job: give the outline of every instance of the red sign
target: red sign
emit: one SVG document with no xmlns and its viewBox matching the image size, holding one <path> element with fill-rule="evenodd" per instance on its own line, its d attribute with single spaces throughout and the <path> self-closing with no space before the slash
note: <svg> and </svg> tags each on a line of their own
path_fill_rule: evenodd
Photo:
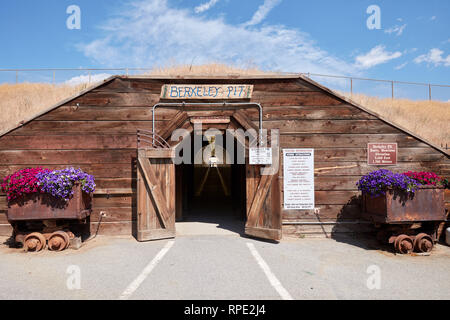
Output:
<svg viewBox="0 0 450 320">
<path fill-rule="evenodd" d="M 395 165 L 397 164 L 397 143 L 368 143 L 368 165 L 382 166 Z"/>
</svg>

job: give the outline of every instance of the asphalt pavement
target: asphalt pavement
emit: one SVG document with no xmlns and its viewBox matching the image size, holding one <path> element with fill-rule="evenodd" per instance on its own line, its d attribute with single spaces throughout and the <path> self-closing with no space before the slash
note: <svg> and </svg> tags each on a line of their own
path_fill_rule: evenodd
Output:
<svg viewBox="0 0 450 320">
<path fill-rule="evenodd" d="M 439 244 L 430 256 L 408 256 L 396 255 L 370 241 L 351 239 L 337 241 L 332 239 L 315 239 L 285 240 L 279 243 L 264 242 L 244 237 L 238 234 L 195 235 L 179 236 L 175 239 L 141 243 L 130 237 L 98 237 L 87 243 L 81 249 L 55 252 L 26 253 L 19 249 L 10 248 L 4 244 L 0 244 L 0 299 L 198 299 L 202 300 L 217 299 L 233 300 L 262 299 L 450 299 L 450 248 Z"/>
</svg>

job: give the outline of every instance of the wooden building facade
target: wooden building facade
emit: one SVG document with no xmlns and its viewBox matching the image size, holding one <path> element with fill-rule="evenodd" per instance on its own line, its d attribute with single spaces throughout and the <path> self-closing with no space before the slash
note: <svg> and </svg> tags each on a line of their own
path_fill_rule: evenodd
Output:
<svg viewBox="0 0 450 320">
<path fill-rule="evenodd" d="M 161 224 L 172 230 L 175 219 L 171 214 L 179 209 L 181 201 L 178 196 L 169 193 L 182 193 L 184 189 L 177 183 L 177 173 L 164 165 L 165 161 L 151 161 L 160 157 L 151 152 L 138 152 L 137 130 L 153 130 L 167 139 L 173 129 L 190 127 L 194 122 L 216 118 L 230 120 L 213 124 L 222 128 L 258 128 L 259 116 L 257 108 L 246 108 L 219 106 L 200 108 L 185 106 L 174 108 L 159 108 L 152 123 L 152 106 L 162 102 L 175 102 L 161 97 L 163 85 L 206 85 L 210 84 L 231 85 L 253 85 L 251 98 L 227 100 L 189 99 L 191 103 L 210 102 L 256 103 L 262 105 L 262 124 L 264 129 L 280 129 L 280 149 L 295 148 L 314 148 L 314 160 L 315 210 L 285 210 L 283 204 L 283 157 L 280 151 L 280 169 L 271 179 L 260 176 L 254 166 L 246 165 L 244 188 L 238 189 L 248 217 L 252 215 L 254 226 L 247 224 L 250 234 L 257 236 L 265 228 L 270 230 L 263 237 L 279 238 L 269 232 L 281 227 L 283 236 L 320 236 L 351 232 L 364 232 L 367 226 L 360 223 L 360 206 L 356 184 L 360 176 L 378 168 L 367 164 L 367 143 L 394 143 L 398 145 L 397 164 L 386 168 L 396 172 L 413 171 L 431 171 L 446 177 L 450 177 L 450 160 L 448 152 L 424 140 L 307 78 L 297 75 L 278 76 L 192 77 L 137 77 L 114 76 L 28 120 L 0 136 L 0 179 L 24 167 L 40 166 L 55 169 L 69 166 L 78 167 L 95 176 L 97 187 L 91 219 L 91 230 L 110 235 L 137 235 L 143 228 L 138 222 L 141 209 L 137 199 L 147 196 L 154 200 L 155 195 L 139 195 L 146 187 L 143 179 L 157 179 L 161 184 L 158 201 L 166 202 L 163 210 L 168 216 L 162 217 Z M 0 194 L 0 235 L 10 235 L 11 229 L 6 218 L 7 203 L 5 194 Z M 139 165 L 140 156 L 150 159 L 150 169 L 147 163 Z M 450 201 L 447 193 L 447 209 Z"/>
</svg>

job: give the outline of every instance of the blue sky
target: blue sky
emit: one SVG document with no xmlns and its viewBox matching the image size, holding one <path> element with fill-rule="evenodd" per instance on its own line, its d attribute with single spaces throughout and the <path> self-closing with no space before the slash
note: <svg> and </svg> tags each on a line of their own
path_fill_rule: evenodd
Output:
<svg viewBox="0 0 450 320">
<path fill-rule="evenodd" d="M 409 1 L 405 0 L 388 1 L 378 0 L 317 0 L 313 1 L 293 0 L 135 0 L 131 1 L 105 0 L 16 0 L 2 2 L 0 13 L 0 34 L 3 48 L 0 52 L 1 68 L 155 67 L 173 63 L 198 64 L 212 61 L 230 63 L 240 66 L 255 65 L 263 69 L 290 72 L 309 72 L 412 81 L 450 84 L 450 0 Z M 81 11 L 81 29 L 69 30 L 65 24 L 70 15 L 65 12 L 69 5 L 77 5 Z M 366 22 L 370 15 L 366 11 L 371 4 L 380 7 L 381 29 L 368 30 Z M 39 80 L 34 73 L 21 75 L 28 80 Z M 58 75 L 60 81 L 76 75 L 67 73 Z M 450 89 L 446 89 L 444 100 L 450 99 Z M 0 81 L 8 81 L 3 74 Z M 41 75 L 42 79 L 48 79 L 49 75 Z M 385 90 L 381 84 L 379 90 Z"/>
</svg>

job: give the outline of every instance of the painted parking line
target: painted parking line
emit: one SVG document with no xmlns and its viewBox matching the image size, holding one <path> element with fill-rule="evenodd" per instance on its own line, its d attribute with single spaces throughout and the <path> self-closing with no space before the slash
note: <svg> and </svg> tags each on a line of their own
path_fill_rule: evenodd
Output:
<svg viewBox="0 0 450 320">
<path fill-rule="evenodd" d="M 167 253 L 173 245 L 175 241 L 171 240 L 164 247 L 153 259 L 144 269 L 134 281 L 128 286 L 124 292 L 120 295 L 119 300 L 127 300 L 139 287 L 145 280 L 156 266 L 162 259 Z"/>
<path fill-rule="evenodd" d="M 248 248 L 268 279 L 270 283 L 275 289 L 284 301 L 285 300 L 293 300 L 292 296 L 289 293 L 282 285 L 278 279 L 272 272 L 267 264 L 260 255 L 253 244 L 251 243 L 247 243 Z"/>
</svg>

